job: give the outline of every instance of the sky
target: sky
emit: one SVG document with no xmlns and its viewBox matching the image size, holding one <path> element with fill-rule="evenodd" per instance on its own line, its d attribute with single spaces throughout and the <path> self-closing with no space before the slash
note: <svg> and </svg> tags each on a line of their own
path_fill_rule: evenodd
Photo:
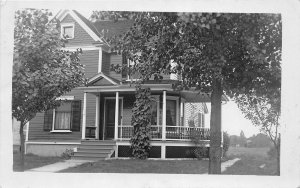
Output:
<svg viewBox="0 0 300 188">
<path fill-rule="evenodd" d="M 246 119 L 242 113 L 238 108 L 235 102 L 231 101 L 230 101 L 225 104 L 222 104 L 222 125 L 223 131 L 228 131 L 226 132 L 230 135 L 240 135 L 241 130 L 243 131 L 246 137 L 250 137 L 254 134 L 258 134 L 259 133 L 259 129 L 252 124 L 250 120 Z M 210 112 L 211 108 L 210 103 L 207 103 L 209 114 L 206 115 L 206 119 L 205 123 L 208 128 L 210 124 Z"/>
</svg>

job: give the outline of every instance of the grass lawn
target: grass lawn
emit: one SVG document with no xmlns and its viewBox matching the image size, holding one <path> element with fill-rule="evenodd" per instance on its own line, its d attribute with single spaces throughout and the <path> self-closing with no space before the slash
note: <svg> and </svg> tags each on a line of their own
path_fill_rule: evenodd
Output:
<svg viewBox="0 0 300 188">
<path fill-rule="evenodd" d="M 267 152 L 270 148 L 246 148 L 240 147 L 238 148 L 230 147 L 228 152 L 228 156 L 231 158 L 240 158 L 241 160 L 236 162 L 233 166 L 227 168 L 225 172 L 221 173 L 223 174 L 240 175 L 276 175 L 277 164 L 275 159 L 269 159 Z"/>
<path fill-rule="evenodd" d="M 93 163 L 89 163 L 78 166 L 61 171 L 62 172 L 72 172 L 93 173 L 156 173 L 179 174 L 203 174 L 208 172 L 208 160 L 138 160 L 132 159 L 124 160 L 121 159 L 117 160 L 106 160 L 100 161 Z"/>
<path fill-rule="evenodd" d="M 25 154 L 25 160 L 24 169 L 26 170 L 34 168 L 39 167 L 50 164 L 55 163 L 61 161 L 63 161 L 63 159 L 59 157 L 43 157 L 31 154 L 27 154 L 26 156 Z M 20 153 L 16 151 L 14 151 L 13 156 L 13 171 L 21 171 L 20 162 Z"/>
</svg>

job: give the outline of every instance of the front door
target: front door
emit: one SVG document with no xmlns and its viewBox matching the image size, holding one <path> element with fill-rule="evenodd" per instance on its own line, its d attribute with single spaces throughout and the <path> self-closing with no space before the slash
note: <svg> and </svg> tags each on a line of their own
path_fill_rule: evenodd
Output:
<svg viewBox="0 0 300 188">
<path fill-rule="evenodd" d="M 107 98 L 105 101 L 105 123 L 104 138 L 109 140 L 110 139 L 114 139 L 115 125 L 115 105 L 116 99 L 114 98 Z M 122 114 L 121 115 L 122 109 L 122 99 L 119 99 L 119 125 L 121 124 L 121 120 Z"/>
</svg>

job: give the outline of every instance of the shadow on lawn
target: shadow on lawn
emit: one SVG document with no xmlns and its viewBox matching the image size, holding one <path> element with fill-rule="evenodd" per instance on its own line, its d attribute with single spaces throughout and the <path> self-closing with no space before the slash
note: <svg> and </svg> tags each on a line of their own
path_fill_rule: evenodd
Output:
<svg viewBox="0 0 300 188">
<path fill-rule="evenodd" d="M 83 173 L 153 173 L 176 174 L 204 174 L 208 172 L 208 160 L 145 160 L 127 159 L 125 160 L 103 160 L 92 163 L 88 163 L 61 171 L 62 172 L 66 172 L 68 173 L 73 172 L 78 173 L 76 172 Z"/>
<path fill-rule="evenodd" d="M 238 161 L 235 164 L 230 167 L 229 167 L 221 174 L 240 175 L 276 175 L 277 164 L 275 159 L 271 159 L 268 157 L 267 152 L 270 148 L 246 148 L 243 147 L 239 148 L 229 148 L 228 155 L 231 158 L 238 158 L 242 159 Z"/>
<path fill-rule="evenodd" d="M 28 170 L 34 168 L 40 167 L 46 165 L 55 163 L 61 161 L 63 161 L 63 159 L 59 157 L 43 157 L 31 154 L 26 154 L 25 157 L 24 162 L 25 160 L 24 166 L 24 170 Z M 21 170 L 20 161 L 20 154 L 18 151 L 14 151 L 13 154 L 13 171 L 18 172 L 22 171 Z"/>
</svg>

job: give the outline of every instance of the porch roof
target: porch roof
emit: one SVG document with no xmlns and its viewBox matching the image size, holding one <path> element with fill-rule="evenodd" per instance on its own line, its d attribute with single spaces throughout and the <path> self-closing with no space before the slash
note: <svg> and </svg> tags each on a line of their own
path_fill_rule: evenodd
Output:
<svg viewBox="0 0 300 188">
<path fill-rule="evenodd" d="M 185 102 L 211 102 L 210 100 L 211 94 L 207 93 L 203 93 L 198 91 L 194 89 L 189 90 L 177 91 L 173 89 L 171 84 L 145 84 L 142 86 L 146 87 L 150 87 L 152 92 L 153 91 L 166 91 L 172 93 L 176 93 L 178 94 L 185 99 Z M 126 84 L 122 85 L 102 86 L 92 86 L 82 87 L 80 88 L 84 90 L 84 92 L 90 93 L 109 92 L 118 92 L 116 91 L 123 92 L 135 92 L 136 89 L 134 84 Z M 225 95 L 222 96 L 222 101 L 229 101 L 229 99 Z"/>
</svg>

